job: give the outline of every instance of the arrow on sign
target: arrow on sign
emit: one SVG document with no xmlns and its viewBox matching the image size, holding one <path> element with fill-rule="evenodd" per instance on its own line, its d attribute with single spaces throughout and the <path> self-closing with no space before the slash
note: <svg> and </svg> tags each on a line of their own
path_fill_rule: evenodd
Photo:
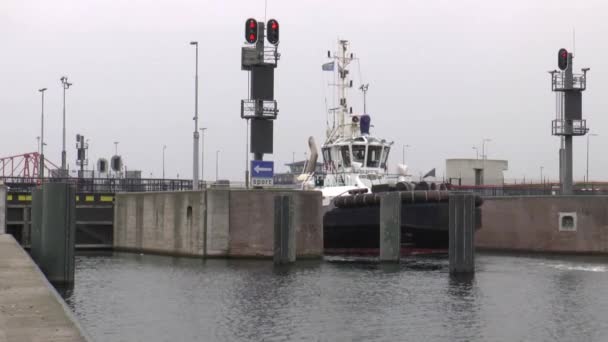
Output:
<svg viewBox="0 0 608 342">
<path fill-rule="evenodd" d="M 268 168 L 262 167 L 258 165 L 257 164 L 254 168 L 254 170 L 256 173 L 265 172 L 271 172 L 272 170 L 272 168 Z"/>
</svg>

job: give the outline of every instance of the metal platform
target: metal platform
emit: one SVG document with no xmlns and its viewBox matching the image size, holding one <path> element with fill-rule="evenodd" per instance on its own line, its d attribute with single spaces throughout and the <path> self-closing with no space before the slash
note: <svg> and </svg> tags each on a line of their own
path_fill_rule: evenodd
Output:
<svg viewBox="0 0 608 342">
<path fill-rule="evenodd" d="M 587 134 L 588 130 L 585 119 L 579 120 L 564 120 L 556 119 L 552 121 L 552 135 L 559 136 L 582 136 Z"/>
</svg>

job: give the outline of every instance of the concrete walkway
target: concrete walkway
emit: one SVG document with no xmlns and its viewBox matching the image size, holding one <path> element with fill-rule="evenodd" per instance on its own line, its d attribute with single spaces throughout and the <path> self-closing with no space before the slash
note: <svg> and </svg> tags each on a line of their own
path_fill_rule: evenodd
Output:
<svg viewBox="0 0 608 342">
<path fill-rule="evenodd" d="M 67 307 L 28 255 L 9 234 L 0 234 L 0 342 L 14 342 L 42 341 L 49 342 L 86 341 L 85 335 L 81 331 L 79 325 L 75 323 Z"/>
</svg>

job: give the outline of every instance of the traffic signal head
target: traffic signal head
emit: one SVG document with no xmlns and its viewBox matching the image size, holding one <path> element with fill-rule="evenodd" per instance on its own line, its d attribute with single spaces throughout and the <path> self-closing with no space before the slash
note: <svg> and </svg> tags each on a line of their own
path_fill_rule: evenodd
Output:
<svg viewBox="0 0 608 342">
<path fill-rule="evenodd" d="M 246 20 L 245 31 L 245 37 L 247 42 L 251 44 L 253 44 L 257 42 L 258 36 L 258 24 L 256 20 L 252 18 L 250 18 Z"/>
<path fill-rule="evenodd" d="M 563 48 L 559 50 L 558 55 L 558 66 L 560 70 L 564 70 L 567 69 L 568 65 L 568 51 L 565 49 Z"/>
<path fill-rule="evenodd" d="M 277 45 L 279 41 L 279 25 L 278 21 L 274 19 L 270 19 L 267 23 L 266 30 L 267 28 L 267 38 L 268 42 L 274 45 Z"/>
</svg>

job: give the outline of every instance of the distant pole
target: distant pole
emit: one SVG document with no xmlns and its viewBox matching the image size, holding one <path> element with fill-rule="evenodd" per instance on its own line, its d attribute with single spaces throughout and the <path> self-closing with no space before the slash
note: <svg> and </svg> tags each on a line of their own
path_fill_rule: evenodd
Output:
<svg viewBox="0 0 608 342">
<path fill-rule="evenodd" d="M 403 145 L 402 152 L 402 164 L 405 165 L 406 149 L 410 147 L 410 145 Z"/>
<path fill-rule="evenodd" d="M 471 148 L 474 149 L 476 153 L 476 160 L 480 159 L 479 158 L 479 153 L 478 148 L 474 146 L 474 147 Z"/>
<path fill-rule="evenodd" d="M 115 153 L 116 157 L 118 155 L 117 148 L 117 147 L 119 143 L 119 141 L 115 141 L 114 143 L 115 147 Z"/>
<path fill-rule="evenodd" d="M 165 151 L 167 147 L 166 145 L 163 145 L 162 156 L 162 175 L 163 181 L 165 178 Z"/>
<path fill-rule="evenodd" d="M 48 89 L 46 88 L 42 88 L 38 90 L 41 94 L 41 126 L 40 145 L 39 166 L 39 170 L 40 180 L 44 179 L 44 92 Z"/>
<path fill-rule="evenodd" d="M 37 151 L 39 155 L 40 153 L 40 138 L 42 137 L 38 136 L 36 137 L 37 143 Z"/>
<path fill-rule="evenodd" d="M 66 95 L 66 91 L 73 84 L 68 82 L 68 78 L 65 76 L 61 76 L 60 80 L 62 84 L 63 92 L 63 131 L 62 129 L 63 135 L 62 152 L 61 156 L 62 160 L 62 170 L 67 170 L 66 149 L 66 100 L 65 102 Z"/>
<path fill-rule="evenodd" d="M 218 181 L 218 177 L 219 163 L 219 156 L 220 150 L 216 150 L 216 182 Z"/>
<path fill-rule="evenodd" d="M 199 190 L 199 175 L 198 148 L 199 144 L 198 142 L 199 138 L 198 125 L 198 41 L 191 41 L 190 44 L 195 46 L 195 110 L 194 122 L 193 145 L 193 190 Z"/>
<path fill-rule="evenodd" d="M 597 134 L 588 134 L 587 137 L 587 142 L 586 161 L 586 182 L 589 183 L 589 146 L 590 136 L 597 136 Z"/>
<path fill-rule="evenodd" d="M 543 171 L 544 167 L 542 166 L 540 166 L 540 182 L 541 184 L 545 183 L 543 181 Z"/>
<path fill-rule="evenodd" d="M 205 131 L 208 129 L 205 127 L 203 127 L 199 129 L 201 132 L 201 140 L 202 144 L 201 149 L 201 181 L 205 182 L 204 181 L 204 168 L 205 164 L 204 159 L 204 139 Z"/>
<path fill-rule="evenodd" d="M 247 190 L 249 187 L 249 159 L 249 120 L 246 120 L 246 140 L 245 169 L 245 186 Z"/>
<path fill-rule="evenodd" d="M 485 146 L 486 142 L 490 142 L 493 140 L 484 138 L 482 141 L 482 159 L 487 159 L 487 154 L 485 148 Z"/>
<path fill-rule="evenodd" d="M 485 162 L 487 158 L 487 154 L 485 148 L 485 143 L 491 141 L 491 139 L 484 138 L 482 141 L 482 175 L 481 180 L 482 180 L 481 184 L 484 185 L 485 185 Z"/>
</svg>

